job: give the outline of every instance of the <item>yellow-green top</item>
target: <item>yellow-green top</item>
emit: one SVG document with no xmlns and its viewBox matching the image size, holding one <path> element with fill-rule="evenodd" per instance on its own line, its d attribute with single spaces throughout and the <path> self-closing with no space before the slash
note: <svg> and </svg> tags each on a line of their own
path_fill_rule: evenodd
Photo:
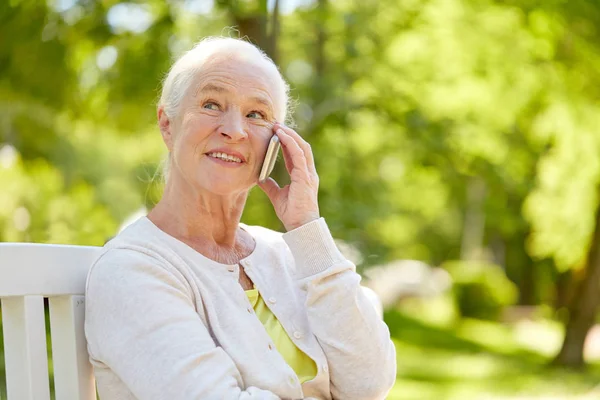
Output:
<svg viewBox="0 0 600 400">
<path fill-rule="evenodd" d="M 257 289 L 253 289 L 245 291 L 256 314 L 274 343 L 276 348 L 286 361 L 296 373 L 301 383 L 305 382 L 314 378 L 317 373 L 317 367 L 314 361 L 298 348 L 292 341 L 273 313 L 269 309 L 260 295 Z"/>
</svg>

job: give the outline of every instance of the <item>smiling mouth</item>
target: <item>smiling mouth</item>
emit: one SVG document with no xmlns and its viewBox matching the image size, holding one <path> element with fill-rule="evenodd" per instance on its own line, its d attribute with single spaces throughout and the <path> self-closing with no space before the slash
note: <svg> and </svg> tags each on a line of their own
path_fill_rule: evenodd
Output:
<svg viewBox="0 0 600 400">
<path fill-rule="evenodd" d="M 242 163 L 242 160 L 238 157 L 219 152 L 213 152 L 211 153 L 207 153 L 206 155 L 210 157 L 222 160 L 227 162 L 238 163 Z"/>
</svg>

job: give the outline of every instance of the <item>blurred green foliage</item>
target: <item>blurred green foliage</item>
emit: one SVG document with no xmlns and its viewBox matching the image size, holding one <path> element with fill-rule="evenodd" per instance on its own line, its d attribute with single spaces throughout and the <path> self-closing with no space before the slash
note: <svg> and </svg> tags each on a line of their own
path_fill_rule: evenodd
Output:
<svg viewBox="0 0 600 400">
<path fill-rule="evenodd" d="M 453 283 L 453 290 L 458 308 L 462 316 L 482 319 L 497 320 L 505 308 L 515 304 L 518 298 L 517 286 L 507 278 L 505 273 L 499 266 L 476 261 L 453 261 L 442 265 L 451 275 Z"/>
<path fill-rule="evenodd" d="M 599 59 L 597 48 L 598 8 L 587 2 L 511 2 L 452 0 L 384 0 L 377 2 L 298 2 L 294 8 L 281 1 L 277 42 L 278 65 L 292 85 L 297 128 L 312 143 L 321 179 L 321 209 L 336 235 L 358 246 L 365 255 L 365 266 L 399 258 L 416 258 L 435 264 L 464 256 L 467 214 L 479 210 L 485 217 L 473 246 L 486 252 L 489 260 L 505 266 L 508 276 L 518 284 L 524 272 L 549 259 L 557 272 L 582 266 L 593 228 L 599 166 L 597 153 Z M 0 222 L 0 239 L 100 245 L 130 213 L 142 206 L 150 207 L 160 197 L 160 180 L 155 176 L 165 151 L 155 124 L 155 100 L 171 61 L 200 37 L 212 34 L 237 35 L 226 27 L 246 16 L 269 12 L 267 2 L 222 1 L 213 7 L 203 1 L 142 1 L 138 2 L 55 0 L 43 1 L 11 0 L 0 7 L 0 110 L 0 141 L 16 149 L 18 161 L 3 160 L 0 185 L 8 188 Z M 264 194 L 254 189 L 243 219 L 281 229 Z M 468 197 L 475 178 L 482 183 L 483 194 L 473 202 Z M 553 294 L 538 287 L 537 300 L 549 301 Z M 280 164 L 275 176 L 286 181 Z M 24 225 L 21 216 L 28 214 L 30 223 Z"/>
</svg>

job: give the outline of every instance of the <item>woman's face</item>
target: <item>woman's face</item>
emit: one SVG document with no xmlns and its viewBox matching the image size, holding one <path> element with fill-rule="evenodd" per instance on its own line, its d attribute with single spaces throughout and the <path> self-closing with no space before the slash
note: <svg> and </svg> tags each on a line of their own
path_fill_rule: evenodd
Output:
<svg viewBox="0 0 600 400">
<path fill-rule="evenodd" d="M 271 134 L 276 111 L 274 98 L 277 88 L 277 80 L 270 76 L 264 65 L 238 60 L 233 57 L 208 62 L 197 75 L 181 104 L 179 113 L 171 123 L 172 142 L 167 144 L 170 148 L 172 160 L 171 174 L 179 174 L 178 182 L 185 182 L 195 188 L 207 190 L 216 194 L 225 195 L 248 190 L 256 184 Z"/>
</svg>

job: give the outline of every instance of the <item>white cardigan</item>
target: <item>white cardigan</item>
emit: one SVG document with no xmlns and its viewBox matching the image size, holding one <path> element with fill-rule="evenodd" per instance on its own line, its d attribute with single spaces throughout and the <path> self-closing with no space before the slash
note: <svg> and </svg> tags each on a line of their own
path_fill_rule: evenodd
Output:
<svg viewBox="0 0 600 400">
<path fill-rule="evenodd" d="M 242 287 L 238 282 L 239 265 L 224 265 L 207 258 L 158 228 L 146 217 L 142 217 L 106 244 L 104 250 L 89 272 L 86 287 L 85 334 L 101 400 L 274 399 L 383 399 L 394 383 L 396 372 L 396 354 L 388 329 L 360 287 L 360 278 L 351 262 L 345 259 L 338 250 L 323 218 L 284 234 L 256 226 L 241 225 L 256 241 L 254 252 L 240 262 L 262 297 L 295 344 L 317 363 L 318 373 L 314 379 L 301 384 L 293 370 L 277 351 L 264 327 L 256 316 Z"/>
</svg>

